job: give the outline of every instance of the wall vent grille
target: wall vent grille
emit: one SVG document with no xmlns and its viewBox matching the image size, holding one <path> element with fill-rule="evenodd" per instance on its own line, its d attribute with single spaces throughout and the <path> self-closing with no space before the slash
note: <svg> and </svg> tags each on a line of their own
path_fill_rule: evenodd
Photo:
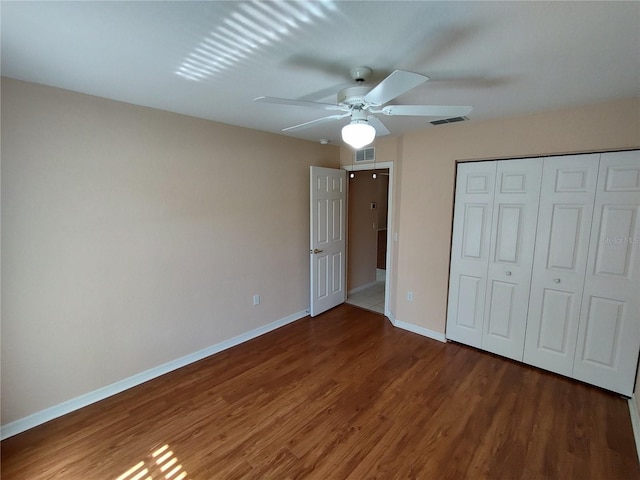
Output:
<svg viewBox="0 0 640 480">
<path fill-rule="evenodd" d="M 365 149 L 356 150 L 355 155 L 355 162 L 375 161 L 375 147 L 363 148 Z"/>
<path fill-rule="evenodd" d="M 431 122 L 429 122 L 433 125 L 439 125 L 449 123 L 453 123 L 458 122 L 465 121 L 469 120 L 468 117 L 452 117 L 452 118 L 436 120 Z"/>
</svg>

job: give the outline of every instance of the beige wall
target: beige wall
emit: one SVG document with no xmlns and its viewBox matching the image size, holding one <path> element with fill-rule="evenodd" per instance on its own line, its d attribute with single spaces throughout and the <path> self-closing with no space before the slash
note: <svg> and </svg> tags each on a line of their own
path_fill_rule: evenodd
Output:
<svg viewBox="0 0 640 480">
<path fill-rule="evenodd" d="M 23 82 L 2 79 L 2 358 L 2 424 L 8 423 L 306 309 L 309 304 L 308 211 L 309 165 L 339 166 L 339 148 L 244 129 Z M 261 305 L 252 306 L 252 294 L 261 294 Z"/>
</svg>

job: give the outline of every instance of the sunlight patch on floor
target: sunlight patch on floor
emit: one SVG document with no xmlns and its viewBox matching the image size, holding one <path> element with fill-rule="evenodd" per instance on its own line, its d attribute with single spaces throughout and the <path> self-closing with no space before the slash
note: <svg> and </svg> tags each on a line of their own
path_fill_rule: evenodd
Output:
<svg viewBox="0 0 640 480">
<path fill-rule="evenodd" d="M 140 461 L 115 479 L 116 480 L 187 480 L 187 473 L 179 463 L 177 458 L 174 453 L 170 450 L 169 445 L 165 445 L 152 452 L 148 461 Z"/>
</svg>

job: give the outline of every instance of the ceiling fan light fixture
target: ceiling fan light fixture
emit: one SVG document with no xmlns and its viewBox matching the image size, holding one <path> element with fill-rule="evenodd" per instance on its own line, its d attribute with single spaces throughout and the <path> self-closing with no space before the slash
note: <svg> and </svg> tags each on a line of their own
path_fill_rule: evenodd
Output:
<svg viewBox="0 0 640 480">
<path fill-rule="evenodd" d="M 375 139 L 376 129 L 365 120 L 354 120 L 342 128 L 342 137 L 343 141 L 355 149 L 359 149 L 369 144 Z"/>
</svg>

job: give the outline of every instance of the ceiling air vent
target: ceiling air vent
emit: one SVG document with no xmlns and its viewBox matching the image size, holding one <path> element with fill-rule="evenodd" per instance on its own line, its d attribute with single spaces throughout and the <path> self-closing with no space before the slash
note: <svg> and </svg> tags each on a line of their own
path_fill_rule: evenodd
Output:
<svg viewBox="0 0 640 480">
<path fill-rule="evenodd" d="M 375 147 L 363 148 L 365 149 L 356 150 L 355 155 L 355 162 L 375 161 Z"/>
<path fill-rule="evenodd" d="M 468 117 L 453 117 L 451 118 L 438 120 L 430 122 L 433 125 L 439 125 L 449 123 L 453 123 L 458 122 L 465 121 L 469 120 Z"/>
</svg>

